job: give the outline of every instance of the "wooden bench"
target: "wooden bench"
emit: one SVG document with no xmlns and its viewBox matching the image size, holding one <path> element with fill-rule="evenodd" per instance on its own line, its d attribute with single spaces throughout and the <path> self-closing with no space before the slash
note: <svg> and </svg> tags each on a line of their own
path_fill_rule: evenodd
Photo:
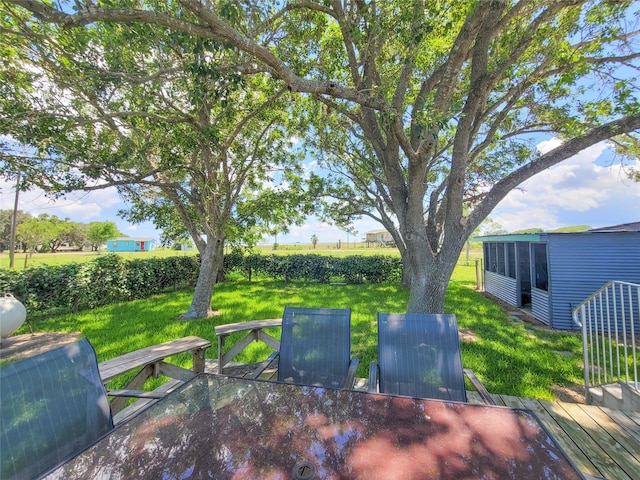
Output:
<svg viewBox="0 0 640 480">
<path fill-rule="evenodd" d="M 218 337 L 218 372 L 223 373 L 224 366 L 239 354 L 253 341 L 261 341 L 273 348 L 274 350 L 279 351 L 280 347 L 280 341 L 262 330 L 262 329 L 282 326 L 282 318 L 272 319 L 258 320 L 215 326 L 215 332 Z M 238 342 L 226 353 L 222 353 L 224 344 L 227 336 L 237 332 L 247 332 L 245 336 Z"/>
<path fill-rule="evenodd" d="M 161 385 L 150 393 L 157 394 L 158 398 L 141 398 L 129 405 L 123 408 L 113 415 L 113 421 L 116 426 L 127 421 L 136 415 L 145 408 L 151 404 L 157 402 L 161 397 L 166 395 L 181 386 L 184 382 L 172 379 Z"/>
<path fill-rule="evenodd" d="M 126 386 L 124 390 L 117 391 L 117 397 L 111 400 L 111 409 L 115 413 L 123 409 L 127 402 L 127 397 L 133 397 L 153 400 L 161 397 L 166 393 L 164 387 L 155 392 L 144 393 L 139 390 L 148 378 L 164 375 L 181 382 L 189 380 L 198 373 L 204 372 L 206 349 L 211 346 L 211 342 L 196 336 L 188 336 L 128 353 L 107 361 L 98 364 L 101 380 L 105 386 L 116 377 L 124 373 L 134 370 L 141 369 Z M 188 370 L 163 361 L 168 357 L 185 352 L 192 352 L 192 370 Z M 171 385 L 176 386 L 175 382 Z"/>
</svg>

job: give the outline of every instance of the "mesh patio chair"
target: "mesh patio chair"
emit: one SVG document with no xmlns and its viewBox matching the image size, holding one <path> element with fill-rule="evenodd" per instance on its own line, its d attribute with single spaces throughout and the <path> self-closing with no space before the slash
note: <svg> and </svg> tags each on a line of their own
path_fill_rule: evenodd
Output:
<svg viewBox="0 0 640 480">
<path fill-rule="evenodd" d="M 452 315 L 438 314 L 398 314 L 378 313 L 378 363 L 372 362 L 370 366 L 369 381 L 369 391 L 375 391 L 418 398 L 431 398 L 454 401 L 467 402 L 467 396 L 464 383 L 464 373 L 467 375 L 485 403 L 494 404 L 493 399 L 471 370 L 463 370 L 456 317 Z"/>
<path fill-rule="evenodd" d="M 88 340 L 84 339 L 23 360 L 17 361 L 0 367 L 0 411 L 1 415 L 0 450 L 0 476 L 3 480 L 34 478 L 76 454 L 113 429 L 113 422 L 107 396 L 98 371 L 98 365 L 94 350 Z"/>
<path fill-rule="evenodd" d="M 280 351 L 275 353 L 252 375 L 256 379 L 271 361 L 278 355 L 278 382 L 338 388 L 353 388 L 358 359 L 351 359 L 350 324 L 351 309 L 306 308 L 286 307 L 283 315 Z"/>
</svg>

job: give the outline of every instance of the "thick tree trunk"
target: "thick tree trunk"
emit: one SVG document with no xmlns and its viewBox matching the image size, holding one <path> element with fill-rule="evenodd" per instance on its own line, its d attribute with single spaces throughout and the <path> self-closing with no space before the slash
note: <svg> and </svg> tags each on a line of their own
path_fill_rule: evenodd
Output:
<svg viewBox="0 0 640 480">
<path fill-rule="evenodd" d="M 212 315 L 211 302 L 216 281 L 219 272 L 222 267 L 224 258 L 223 240 L 214 238 L 207 242 L 205 249 L 201 253 L 201 262 L 199 274 L 194 293 L 191 305 L 186 313 L 180 319 L 187 320 L 208 317 Z"/>
<path fill-rule="evenodd" d="M 443 261 L 440 257 L 437 261 L 433 260 L 428 262 L 413 265 L 413 270 L 412 281 L 409 300 L 407 308 L 407 313 L 444 313 L 444 302 L 448 284 L 454 267 L 456 263 L 456 259 Z"/>
<path fill-rule="evenodd" d="M 400 249 L 401 258 L 402 264 L 402 275 L 401 284 L 403 288 L 410 288 L 412 281 L 412 268 L 411 264 L 408 260 L 409 256 L 406 249 Z"/>
<path fill-rule="evenodd" d="M 446 245 L 437 255 L 433 255 L 426 239 L 422 238 L 407 243 L 407 253 L 405 265 L 408 263 L 411 270 L 411 278 L 410 295 L 407 307 L 407 313 L 444 313 L 445 296 L 450 279 L 463 245 Z"/>
<path fill-rule="evenodd" d="M 402 275 L 401 284 L 403 288 L 410 288 L 412 283 L 412 270 L 411 266 L 409 262 L 403 260 L 402 263 L 403 266 L 402 271 Z"/>
</svg>

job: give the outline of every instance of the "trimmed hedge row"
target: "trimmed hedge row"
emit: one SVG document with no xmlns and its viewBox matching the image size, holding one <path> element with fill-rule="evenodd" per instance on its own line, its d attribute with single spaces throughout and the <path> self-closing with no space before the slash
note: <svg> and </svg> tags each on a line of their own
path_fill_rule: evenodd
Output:
<svg viewBox="0 0 640 480">
<path fill-rule="evenodd" d="M 95 308 L 102 305 L 148 297 L 172 289 L 194 287 L 197 280 L 200 264 L 198 256 L 183 256 L 127 260 L 115 254 L 107 254 L 85 263 L 72 263 L 63 265 L 31 268 L 22 271 L 0 270 L 0 292 L 10 292 L 26 306 L 30 314 L 51 314 Z M 303 281 L 359 283 L 365 282 L 376 283 L 391 281 L 396 282 L 401 280 L 402 266 L 399 258 L 383 255 L 336 257 L 317 255 L 244 255 L 238 251 L 225 255 L 224 272 L 237 271 L 251 280 L 253 275 L 288 281 L 298 280 Z"/>
<path fill-rule="evenodd" d="M 199 272 L 199 257 L 176 257 L 127 260 L 115 254 L 107 254 L 85 263 L 72 263 L 63 265 L 32 268 L 21 271 L 0 270 L 0 292 L 10 292 L 24 304 L 30 313 L 59 313 L 93 308 L 111 303 L 143 298 L 175 288 L 194 286 Z"/>
<path fill-rule="evenodd" d="M 360 283 L 364 282 L 377 283 L 390 281 L 400 282 L 402 273 L 402 264 L 400 258 L 380 255 L 336 257 L 312 254 L 284 255 L 265 255 L 254 254 L 246 256 L 238 255 L 235 259 L 228 258 L 228 267 L 241 272 L 249 279 L 255 274 L 260 274 L 274 279 L 315 281 L 326 283 L 333 281 L 341 281 L 347 283 Z"/>
</svg>

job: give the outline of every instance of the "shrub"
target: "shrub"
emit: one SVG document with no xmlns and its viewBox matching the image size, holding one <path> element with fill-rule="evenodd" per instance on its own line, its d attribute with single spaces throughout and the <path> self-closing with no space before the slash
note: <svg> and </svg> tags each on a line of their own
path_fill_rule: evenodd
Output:
<svg viewBox="0 0 640 480">
<path fill-rule="evenodd" d="M 73 311 L 81 310 L 131 299 L 131 293 L 128 288 L 127 275 L 127 261 L 116 254 L 108 254 L 97 258 L 91 262 L 83 263 L 72 284 L 70 299 Z"/>
<path fill-rule="evenodd" d="M 69 297 L 72 291 L 72 283 L 81 268 L 81 264 L 71 263 L 65 265 L 31 268 L 20 272 L 14 271 L 0 270 L 0 291 L 11 293 L 24 304 L 30 312 L 39 311 L 47 311 L 61 309 L 65 310 L 69 308 Z"/>
<path fill-rule="evenodd" d="M 143 298 L 172 289 L 193 287 L 197 281 L 200 265 L 198 256 L 183 256 L 127 260 L 115 254 L 107 254 L 82 264 L 72 263 L 60 266 L 30 268 L 22 271 L 0 270 L 0 292 L 10 292 L 26 306 L 30 314 L 56 313 L 88 309 L 112 303 Z M 352 256 L 339 258 L 314 254 L 278 255 L 245 255 L 240 251 L 233 251 L 224 258 L 224 271 L 238 271 L 250 278 L 255 273 L 275 279 L 290 281 L 313 281 L 323 283 L 340 280 L 350 283 L 400 281 L 402 269 L 400 258 L 388 256 Z"/>
<path fill-rule="evenodd" d="M 251 279 L 252 275 L 258 273 L 274 279 L 281 279 L 286 281 L 297 280 L 317 281 L 323 283 L 328 283 L 331 279 L 342 280 L 347 283 L 360 283 L 364 281 L 375 283 L 400 280 L 402 271 L 401 260 L 396 257 L 379 255 L 373 256 L 351 256 L 339 258 L 314 254 L 302 255 L 289 255 L 285 256 L 252 254 L 244 257 L 241 265 L 238 264 L 238 259 L 234 261 L 235 269 L 244 274 L 247 278 Z"/>
<path fill-rule="evenodd" d="M 21 271 L 0 270 L 0 292 L 10 292 L 26 306 L 30 314 L 58 313 L 62 311 L 75 311 L 127 300 L 143 298 L 169 290 L 195 285 L 199 270 L 199 257 L 188 256 L 126 260 L 115 254 L 108 254 L 86 263 L 71 263 L 66 265 L 31 268 Z"/>
</svg>

